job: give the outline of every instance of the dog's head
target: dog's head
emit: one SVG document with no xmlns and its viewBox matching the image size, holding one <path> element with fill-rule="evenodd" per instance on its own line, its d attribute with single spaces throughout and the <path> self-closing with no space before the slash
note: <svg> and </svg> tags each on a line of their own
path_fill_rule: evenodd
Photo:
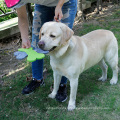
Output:
<svg viewBox="0 0 120 120">
<path fill-rule="evenodd" d="M 67 43 L 72 36 L 74 32 L 67 26 L 65 24 L 56 22 L 46 22 L 42 27 L 39 34 L 39 39 L 40 39 L 38 43 L 39 47 L 44 50 L 50 51 L 50 52 L 54 50 L 55 48 L 63 46 L 63 45 Z"/>
</svg>

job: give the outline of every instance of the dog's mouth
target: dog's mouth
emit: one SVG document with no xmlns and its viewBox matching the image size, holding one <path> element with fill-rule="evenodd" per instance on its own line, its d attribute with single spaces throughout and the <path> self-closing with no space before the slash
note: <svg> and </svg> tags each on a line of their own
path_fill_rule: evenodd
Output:
<svg viewBox="0 0 120 120">
<path fill-rule="evenodd" d="M 50 52 L 54 51 L 56 47 L 57 49 L 57 46 L 56 46 L 52 47 L 49 51 Z"/>
</svg>

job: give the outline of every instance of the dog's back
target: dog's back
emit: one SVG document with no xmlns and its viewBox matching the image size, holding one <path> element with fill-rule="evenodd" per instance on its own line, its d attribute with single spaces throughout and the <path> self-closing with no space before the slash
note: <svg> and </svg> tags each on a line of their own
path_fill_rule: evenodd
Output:
<svg viewBox="0 0 120 120">
<path fill-rule="evenodd" d="M 110 56 L 113 57 L 114 55 L 118 55 L 118 50 L 117 41 L 114 35 L 111 31 L 107 30 L 97 30 L 93 31 L 87 34 L 80 37 L 77 37 L 76 42 L 79 44 L 75 44 L 78 46 L 78 49 L 81 49 L 81 43 L 82 45 L 83 54 L 85 65 L 85 70 L 92 66 L 96 64 L 102 59 L 106 59 L 108 61 L 110 58 L 111 60 Z"/>
</svg>

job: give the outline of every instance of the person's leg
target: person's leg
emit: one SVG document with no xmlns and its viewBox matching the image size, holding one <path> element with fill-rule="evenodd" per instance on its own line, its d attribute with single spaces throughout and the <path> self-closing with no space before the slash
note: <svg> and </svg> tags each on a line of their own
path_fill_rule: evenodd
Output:
<svg viewBox="0 0 120 120">
<path fill-rule="evenodd" d="M 69 2 L 65 3 L 62 8 L 63 16 L 62 20 L 61 21 L 61 22 L 66 24 L 66 25 L 72 29 L 74 21 L 77 11 L 77 0 L 69 0 Z M 61 80 L 60 86 L 56 96 L 56 100 L 62 102 L 64 102 L 67 98 L 67 89 L 66 85 L 67 81 L 67 78 L 63 76 Z"/>
<path fill-rule="evenodd" d="M 61 21 L 61 22 L 66 24 L 66 25 L 72 29 L 73 27 L 74 21 L 77 11 L 77 0 L 69 0 L 69 2 L 65 3 L 62 8 L 63 16 L 62 20 Z M 66 84 L 67 82 L 67 78 L 63 76 L 61 82 L 61 84 Z"/>
<path fill-rule="evenodd" d="M 37 44 L 39 40 L 39 32 L 41 27 L 45 22 L 52 21 L 54 17 L 54 7 L 52 8 L 47 7 L 39 5 L 36 5 L 35 7 L 35 11 L 33 23 L 33 27 L 32 42 L 32 47 L 35 48 L 37 47 Z M 74 19 L 76 14 L 77 9 L 76 5 L 77 7 L 77 2 L 74 0 L 69 0 L 71 1 L 64 4 L 62 9 L 63 13 L 63 19 L 60 21 L 66 24 L 66 22 L 71 29 L 72 29 L 73 23 L 74 23 Z M 43 63 L 43 58 L 42 60 L 38 60 L 32 63 L 32 67 L 33 77 L 37 79 L 37 80 L 41 80 L 42 79 Z M 61 82 L 62 83 L 66 84 L 67 82 L 67 78 L 63 76 Z M 40 67 L 35 67 L 37 66 L 42 66 Z M 68 15 L 68 17 L 65 16 Z M 40 69 L 41 67 L 41 71 Z"/>
<path fill-rule="evenodd" d="M 32 45 L 33 49 L 37 48 L 37 44 L 39 40 L 39 34 L 41 26 L 46 22 L 51 21 L 53 20 L 54 16 L 54 9 L 56 8 L 52 7 L 48 7 L 36 4 L 35 7 L 33 22 L 32 33 L 32 42 L 31 47 Z M 43 59 L 39 60 L 38 60 L 32 63 L 32 74 L 33 78 L 31 82 L 23 89 L 22 94 L 28 94 L 32 92 L 38 87 L 39 87 L 39 86 L 44 84 L 43 77 Z"/>
<path fill-rule="evenodd" d="M 54 17 L 54 8 L 51 8 L 44 6 L 36 4 L 35 7 L 34 17 L 33 21 L 32 36 L 32 45 L 33 49 L 37 48 L 38 46 L 37 44 L 39 40 L 39 34 L 41 27 L 45 22 L 52 21 Z M 41 80 L 43 77 L 43 58 L 42 60 L 38 60 L 32 63 L 32 70 L 33 78 L 38 79 L 36 80 Z"/>
</svg>

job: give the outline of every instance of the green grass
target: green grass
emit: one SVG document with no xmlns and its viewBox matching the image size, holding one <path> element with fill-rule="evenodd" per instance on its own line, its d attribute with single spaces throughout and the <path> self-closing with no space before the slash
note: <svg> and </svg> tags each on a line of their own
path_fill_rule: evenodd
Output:
<svg viewBox="0 0 120 120">
<path fill-rule="evenodd" d="M 3 17 L 0 17 L 0 22 L 7 20 L 12 18 L 17 17 L 17 14 L 13 13 L 8 15 L 7 15 Z M 0 7 L 5 13 L 13 11 L 11 10 L 13 9 L 8 9 L 6 5 L 4 4 L 3 0 L 0 0 Z M 0 15 L 3 14 L 0 10 Z"/>
<path fill-rule="evenodd" d="M 40 89 L 36 90 L 34 94 L 27 96 L 21 94 L 21 91 L 26 84 L 28 84 L 29 83 L 25 81 L 26 77 L 31 75 L 31 67 L 30 63 L 26 63 L 25 61 L 24 65 L 28 64 L 26 68 L 7 77 L 4 77 L 2 81 L 4 81 L 4 82 L 3 86 L 0 86 L 0 120 L 56 120 L 108 120 L 120 120 L 120 80 L 119 78 L 117 85 L 112 85 L 111 86 L 109 82 L 112 76 L 112 72 L 110 68 L 108 70 L 108 80 L 104 82 L 98 81 L 97 80 L 101 75 L 101 71 L 99 67 L 95 66 L 91 68 L 83 73 L 81 75 L 79 79 L 79 83 L 76 103 L 77 109 L 72 112 L 68 112 L 67 109 L 68 102 L 69 98 L 65 103 L 60 103 L 52 99 L 48 98 L 48 94 L 50 93 L 50 87 L 53 82 L 53 77 L 51 68 L 49 64 L 49 56 L 45 57 L 44 67 L 47 67 L 48 71 L 47 77 L 45 80 L 45 87 L 41 87 Z M 81 29 L 75 33 L 78 35 L 82 35 L 96 29 L 107 29 L 113 31 L 116 37 L 117 37 L 119 48 L 119 60 L 120 58 L 120 21 L 117 21 L 118 19 L 120 20 L 120 9 L 115 11 L 115 13 L 102 19 L 104 19 L 104 21 L 100 21 L 98 25 L 88 24 L 87 22 L 83 24 L 82 29 Z M 69 83 L 68 81 L 68 98 L 69 96 Z M 99 22 L 100 18 L 96 20 Z M 119 63 L 119 68 L 120 66 L 120 61 Z"/>
</svg>

